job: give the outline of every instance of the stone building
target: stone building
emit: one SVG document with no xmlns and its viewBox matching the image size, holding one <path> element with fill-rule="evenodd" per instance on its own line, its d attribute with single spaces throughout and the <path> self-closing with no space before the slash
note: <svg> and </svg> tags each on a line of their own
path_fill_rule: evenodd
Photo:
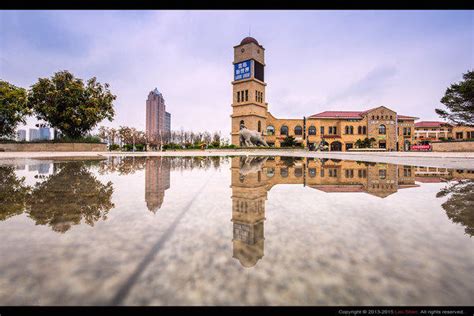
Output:
<svg viewBox="0 0 474 316">
<path fill-rule="evenodd" d="M 415 140 L 420 143 L 425 142 L 438 141 L 444 139 L 454 139 L 459 140 L 474 139 L 474 127 L 465 126 L 459 125 L 455 125 L 444 122 L 436 121 L 420 121 L 415 123 Z"/>
<path fill-rule="evenodd" d="M 156 87 L 154 90 L 149 93 L 148 98 L 146 102 L 146 133 L 150 140 L 155 138 L 162 137 L 171 131 L 171 113 L 166 112 L 166 108 L 165 101 L 162 94 L 161 94 Z"/>
<path fill-rule="evenodd" d="M 292 136 L 300 146 L 311 149 L 323 142 L 328 145 L 330 151 L 344 151 L 354 148 L 357 140 L 375 139 L 372 146 L 390 151 L 400 151 L 409 150 L 410 145 L 414 142 L 414 122 L 416 117 L 401 115 L 388 107 L 380 106 L 359 111 L 326 111 L 305 117 L 294 119 L 283 119 L 274 117 L 268 110 L 268 104 L 265 98 L 266 84 L 264 78 L 265 61 L 264 57 L 265 49 L 257 40 L 251 37 L 245 37 L 239 45 L 234 46 L 234 78 L 232 82 L 233 90 L 231 138 L 234 145 L 240 146 L 239 131 L 242 125 L 249 129 L 259 131 L 270 146 L 279 147 L 287 136 Z"/>
</svg>

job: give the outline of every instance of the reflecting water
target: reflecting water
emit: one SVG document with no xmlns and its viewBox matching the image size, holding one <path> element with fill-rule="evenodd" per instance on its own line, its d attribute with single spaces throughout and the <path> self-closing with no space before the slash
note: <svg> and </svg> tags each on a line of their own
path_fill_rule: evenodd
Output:
<svg viewBox="0 0 474 316">
<path fill-rule="evenodd" d="M 470 305 L 474 297 L 474 170 L 458 170 L 327 159 L 280 157 L 109 157 L 105 159 L 18 160 L 0 163 L 0 240 L 0 305 L 339 305 Z"/>
</svg>

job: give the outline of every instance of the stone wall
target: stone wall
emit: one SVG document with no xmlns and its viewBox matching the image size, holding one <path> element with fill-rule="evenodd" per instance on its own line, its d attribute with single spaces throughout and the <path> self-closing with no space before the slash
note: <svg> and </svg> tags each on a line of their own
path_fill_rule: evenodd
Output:
<svg viewBox="0 0 474 316">
<path fill-rule="evenodd" d="M 474 141 L 452 141 L 448 142 L 432 142 L 431 144 L 434 152 L 474 152 Z"/>
<path fill-rule="evenodd" d="M 45 143 L 41 143 L 0 143 L 0 151 L 11 152 L 19 151 L 24 152 L 39 152 L 43 151 L 54 152 L 95 152 L 100 152 L 107 151 L 107 145 L 104 143 L 51 143 L 53 142 Z"/>
</svg>

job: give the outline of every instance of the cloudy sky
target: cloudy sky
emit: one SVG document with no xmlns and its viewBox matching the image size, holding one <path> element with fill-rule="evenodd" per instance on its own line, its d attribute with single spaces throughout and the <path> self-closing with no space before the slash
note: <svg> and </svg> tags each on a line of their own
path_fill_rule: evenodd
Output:
<svg viewBox="0 0 474 316">
<path fill-rule="evenodd" d="M 48 77 L 58 70 L 68 70 L 78 77 L 85 79 L 96 76 L 100 82 L 110 84 L 113 93 L 117 95 L 115 121 L 102 123 L 108 126 L 129 125 L 145 129 L 145 102 L 149 91 L 156 87 L 163 93 L 168 111 L 172 114 L 172 129 L 221 131 L 224 135 L 229 133 L 232 96 L 233 48 L 250 32 L 265 47 L 267 88 L 266 95 L 270 112 L 277 117 L 293 118 L 311 115 L 326 110 L 363 110 L 384 104 L 401 114 L 416 116 L 426 120 L 439 119 L 434 111 L 448 84 L 460 80 L 464 72 L 474 68 L 474 13 L 469 11 L 6 11 L 0 11 L 0 78 L 19 86 L 29 87 L 40 77 Z"/>
</svg>

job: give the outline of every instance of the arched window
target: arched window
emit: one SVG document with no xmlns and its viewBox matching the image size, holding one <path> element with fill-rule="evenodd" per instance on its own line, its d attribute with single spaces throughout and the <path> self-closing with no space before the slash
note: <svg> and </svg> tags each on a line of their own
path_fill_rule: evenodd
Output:
<svg viewBox="0 0 474 316">
<path fill-rule="evenodd" d="M 358 126 L 358 134 L 362 134 L 362 126 Z"/>
<path fill-rule="evenodd" d="M 310 126 L 308 132 L 309 135 L 316 135 L 316 128 L 314 126 Z"/>
<path fill-rule="evenodd" d="M 275 129 L 272 125 L 268 125 L 266 131 L 267 129 L 267 135 L 275 135 Z"/>
<path fill-rule="evenodd" d="M 267 171 L 267 177 L 273 177 L 275 173 L 275 169 L 273 168 L 268 168 Z"/>
<path fill-rule="evenodd" d="M 239 127 L 240 125 L 240 129 L 242 129 L 245 125 L 244 120 L 241 120 L 240 123 Z"/>
<path fill-rule="evenodd" d="M 366 126 L 363 126 L 363 130 L 362 134 L 367 134 L 367 130 Z"/>
<path fill-rule="evenodd" d="M 302 127 L 300 126 L 296 126 L 294 129 L 295 136 L 296 135 L 302 135 Z"/>
<path fill-rule="evenodd" d="M 261 121 L 258 121 L 258 132 L 261 132 Z"/>
<path fill-rule="evenodd" d="M 384 126 L 383 124 L 379 126 L 379 134 L 385 135 L 386 133 L 386 129 L 385 124 Z"/>
<path fill-rule="evenodd" d="M 296 168 L 295 167 L 294 172 L 295 177 L 299 177 L 303 176 L 303 169 L 301 168 Z"/>
<path fill-rule="evenodd" d="M 284 125 L 283 125 L 280 130 L 280 134 L 283 135 L 289 136 L 288 135 L 288 127 Z"/>
<path fill-rule="evenodd" d="M 345 134 L 349 134 L 349 126 L 345 126 Z"/>
<path fill-rule="evenodd" d="M 349 131 L 350 133 L 348 134 L 354 134 L 354 130 L 353 126 L 349 126 Z"/>
</svg>

